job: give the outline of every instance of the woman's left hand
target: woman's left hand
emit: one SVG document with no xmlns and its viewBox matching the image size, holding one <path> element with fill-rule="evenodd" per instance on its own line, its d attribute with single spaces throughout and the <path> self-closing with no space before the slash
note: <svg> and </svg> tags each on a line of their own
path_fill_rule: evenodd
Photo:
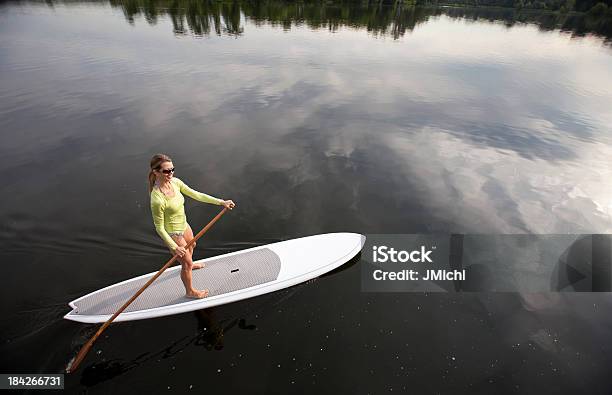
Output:
<svg viewBox="0 0 612 395">
<path fill-rule="evenodd" d="M 235 207 L 235 203 L 231 200 L 224 200 L 222 204 L 224 207 L 230 210 L 231 210 Z"/>
</svg>

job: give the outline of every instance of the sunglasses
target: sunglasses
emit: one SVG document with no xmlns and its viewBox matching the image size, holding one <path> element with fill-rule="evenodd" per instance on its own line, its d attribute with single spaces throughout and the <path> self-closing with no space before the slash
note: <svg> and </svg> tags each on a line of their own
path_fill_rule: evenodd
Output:
<svg viewBox="0 0 612 395">
<path fill-rule="evenodd" d="M 176 168 L 173 168 L 169 169 L 161 170 L 161 171 L 163 174 L 167 174 L 174 173 L 175 169 Z"/>
</svg>

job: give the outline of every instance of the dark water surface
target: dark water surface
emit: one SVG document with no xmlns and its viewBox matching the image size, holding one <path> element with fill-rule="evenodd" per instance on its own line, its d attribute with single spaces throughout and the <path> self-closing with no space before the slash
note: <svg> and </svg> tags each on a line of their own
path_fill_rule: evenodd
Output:
<svg viewBox="0 0 612 395">
<path fill-rule="evenodd" d="M 546 14 L 508 15 L 508 11 L 301 6 L 273 3 L 114 2 L 13 2 L 0 4 L 0 155 L 2 159 L 0 253 L 4 271 L 0 288 L 0 372 L 59 372 L 95 328 L 62 320 L 68 301 L 99 288 L 158 268 L 170 257 L 152 227 L 146 183 L 149 158 L 161 151 L 173 156 L 178 176 L 197 190 L 236 201 L 238 207 L 219 222 L 198 244 L 197 257 L 206 257 L 294 237 L 333 231 L 372 233 L 612 233 L 612 51 L 605 33 L 587 30 L 588 22 Z M 358 259 L 342 270 L 304 285 L 251 300 L 189 314 L 115 325 L 99 340 L 80 370 L 66 379 L 70 392 L 105 393 L 182 391 L 309 392 L 378 393 L 411 390 L 421 393 L 611 392 L 612 299 L 609 294 L 362 294 Z M 195 232 L 203 227 L 219 208 L 188 201 L 186 213 Z"/>
</svg>

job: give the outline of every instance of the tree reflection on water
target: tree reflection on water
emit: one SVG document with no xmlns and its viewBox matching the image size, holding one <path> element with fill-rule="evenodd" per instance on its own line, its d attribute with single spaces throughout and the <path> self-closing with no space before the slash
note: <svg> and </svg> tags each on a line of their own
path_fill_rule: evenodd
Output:
<svg viewBox="0 0 612 395">
<path fill-rule="evenodd" d="M 398 39 L 429 19 L 444 15 L 454 19 L 481 20 L 500 22 L 509 27 L 519 24 L 533 24 L 543 31 L 558 29 L 577 37 L 593 34 L 603 37 L 608 46 L 612 40 L 612 8 L 602 2 L 585 13 L 565 12 L 509 7 L 503 0 L 491 0 L 486 4 L 499 2 L 502 7 L 473 7 L 469 6 L 453 7 L 432 5 L 430 0 L 391 0 L 351 2 L 342 1 L 324 2 L 315 1 L 289 2 L 276 0 L 234 1 L 197 0 L 109 0 L 112 7 L 121 9 L 128 23 L 133 24 L 139 16 L 154 26 L 161 17 L 168 17 L 172 22 L 174 34 L 201 37 L 213 34 L 238 37 L 244 34 L 244 23 L 248 20 L 258 26 L 268 24 L 288 30 L 294 27 L 306 26 L 311 29 L 325 29 L 334 32 L 343 27 L 363 29 L 376 36 L 388 36 Z M 43 2 L 50 7 L 60 4 L 98 3 L 96 1 L 71 0 L 47 0 Z M 10 3 L 32 3 L 17 0 Z"/>
</svg>

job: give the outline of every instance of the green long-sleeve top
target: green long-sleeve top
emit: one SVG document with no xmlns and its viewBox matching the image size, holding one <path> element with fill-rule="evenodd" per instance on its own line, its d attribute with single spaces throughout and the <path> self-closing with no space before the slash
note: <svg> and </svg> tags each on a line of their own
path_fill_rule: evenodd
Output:
<svg viewBox="0 0 612 395">
<path fill-rule="evenodd" d="M 187 226 L 187 222 L 184 207 L 184 199 L 183 194 L 201 202 L 221 205 L 223 200 L 208 195 L 194 190 L 187 186 L 184 182 L 174 176 L 170 182 L 175 192 L 174 197 L 168 197 L 157 188 L 153 188 L 150 195 L 150 203 L 155 230 L 168 246 L 173 250 L 178 246 L 168 233 L 183 232 Z"/>
</svg>

